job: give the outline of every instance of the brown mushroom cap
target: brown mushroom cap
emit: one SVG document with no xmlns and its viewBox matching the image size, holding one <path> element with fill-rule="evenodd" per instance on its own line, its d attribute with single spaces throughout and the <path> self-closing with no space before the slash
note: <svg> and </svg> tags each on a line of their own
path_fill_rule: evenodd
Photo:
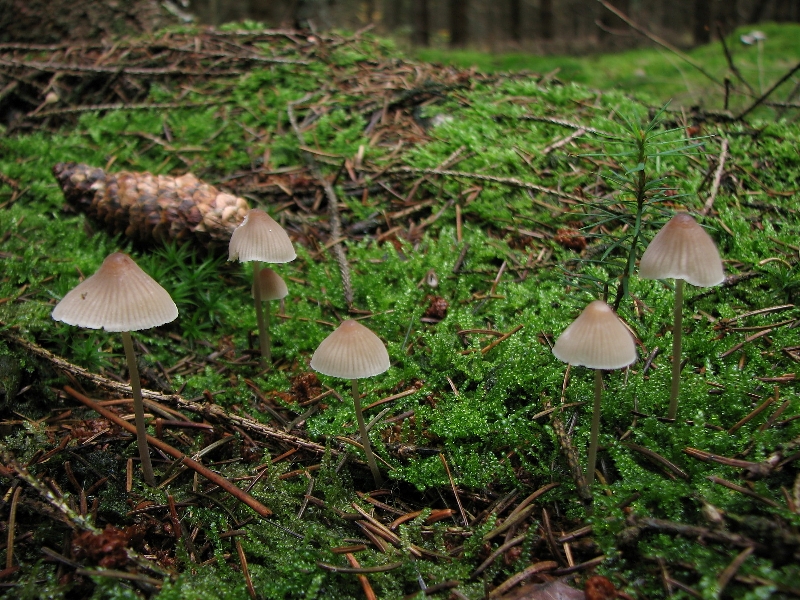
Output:
<svg viewBox="0 0 800 600">
<path fill-rule="evenodd" d="M 682 279 L 693 285 L 704 287 L 714 286 L 723 282 L 725 278 L 719 253 L 712 239 L 693 217 L 686 213 L 678 213 L 658 232 L 646 249 L 640 261 L 639 276 L 645 279 L 664 279 L 671 278 Z"/>
<path fill-rule="evenodd" d="M 277 300 L 283 298 L 288 295 L 288 288 L 284 280 L 272 269 L 265 267 L 260 269 L 258 277 L 260 285 L 261 300 L 266 301 Z M 253 296 L 255 296 L 255 281 L 253 287 Z"/>
<path fill-rule="evenodd" d="M 178 315 L 178 310 L 167 291 L 148 275 L 128 256 L 122 253 L 113 253 L 107 257 L 97 271 L 66 294 L 53 310 L 52 317 L 68 324 L 93 329 L 104 329 L 108 331 L 134 331 L 157 326 L 174 320 Z"/>
<path fill-rule="evenodd" d="M 390 365 L 388 353 L 382 341 L 368 328 L 353 320 L 346 320 L 340 324 L 338 328 L 322 341 L 312 357 L 310 364 L 311 368 L 325 375 L 349 379 L 357 379 L 377 375 L 387 370 Z"/>
<path fill-rule="evenodd" d="M 253 261 L 260 261 L 270 263 L 282 263 L 291 261 L 296 258 L 296 253 L 286 231 L 271 217 L 261 209 L 251 209 L 245 217 L 243 222 L 234 230 L 229 243 L 229 260 L 238 260 L 242 262 Z"/>
<path fill-rule="evenodd" d="M 584 366 L 595 369 L 618 369 L 632 364 L 636 359 L 636 349 L 633 337 L 628 329 L 617 316 L 609 305 L 602 301 L 597 300 L 590 303 L 573 323 L 560 335 L 552 349 L 553 354 L 559 359 L 570 364 Z"/>
</svg>

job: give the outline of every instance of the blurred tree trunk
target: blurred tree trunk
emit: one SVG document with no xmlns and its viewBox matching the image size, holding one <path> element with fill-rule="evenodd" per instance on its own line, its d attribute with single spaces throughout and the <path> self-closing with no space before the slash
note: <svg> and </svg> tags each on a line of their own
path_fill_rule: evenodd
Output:
<svg viewBox="0 0 800 600">
<path fill-rule="evenodd" d="M 710 0 L 694 0 L 693 14 L 694 14 L 693 40 L 696 45 L 708 43 L 711 38 L 711 11 Z"/>
<path fill-rule="evenodd" d="M 764 18 L 764 13 L 766 12 L 767 6 L 770 2 L 770 0 L 758 0 L 755 5 L 752 9 L 747 23 L 756 23 Z"/>
<path fill-rule="evenodd" d="M 430 28 L 429 5 L 428 0 L 412 0 L 412 23 L 413 29 L 412 40 L 415 44 L 423 46 L 428 46 L 430 42 Z"/>
<path fill-rule="evenodd" d="M 539 9 L 540 34 L 542 39 L 549 40 L 554 37 L 553 24 L 553 0 L 540 0 Z"/>
<path fill-rule="evenodd" d="M 739 4 L 738 0 L 717 0 L 716 9 L 717 7 L 715 21 L 719 26 L 723 35 L 730 33 L 738 26 L 740 21 L 739 14 Z"/>
<path fill-rule="evenodd" d="M 468 22 L 468 4 L 467 0 L 448 0 L 449 10 L 450 32 L 450 38 L 449 42 L 451 47 L 462 47 L 466 45 L 469 39 Z"/>
<path fill-rule="evenodd" d="M 522 0 L 509 0 L 509 32 L 511 41 L 518 44 L 522 41 Z"/>
</svg>

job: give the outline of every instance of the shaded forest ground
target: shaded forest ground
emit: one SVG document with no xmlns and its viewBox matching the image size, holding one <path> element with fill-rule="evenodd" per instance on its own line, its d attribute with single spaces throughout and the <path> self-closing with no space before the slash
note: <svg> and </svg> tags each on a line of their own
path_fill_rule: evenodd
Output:
<svg viewBox="0 0 800 600">
<path fill-rule="evenodd" d="M 0 144 L 2 462 L 6 565 L 0 585 L 19 598 L 467 597 L 798 597 L 800 542 L 796 369 L 798 358 L 798 131 L 791 76 L 767 99 L 737 84 L 738 113 L 669 106 L 565 82 L 556 75 L 493 73 L 408 61 L 380 38 L 230 28 L 223 30 L 174 29 L 115 43 L 2 48 L 1 108 L 6 124 Z M 275 312 L 273 368 L 259 370 L 247 270 L 202 236 L 179 243 L 124 235 L 130 217 L 119 213 L 99 223 L 66 203 L 51 168 L 66 160 L 118 171 L 196 175 L 267 210 L 288 229 L 299 259 L 280 268 L 292 292 Z M 151 435 L 223 476 L 228 482 L 213 485 L 166 452 L 153 454 L 160 486 L 151 489 L 140 480 L 134 437 L 115 419 L 128 417 L 127 375 L 116 335 L 73 328 L 49 319 L 54 303 L 118 249 L 127 251 L 173 295 L 181 314 L 176 323 L 136 334 L 149 401 Z M 678 421 L 664 420 L 669 385 L 672 296 L 671 283 L 627 278 L 630 249 L 636 256 L 669 215 L 680 209 L 695 213 L 720 247 L 728 277 L 720 288 L 687 291 L 683 389 Z M 593 375 L 558 362 L 549 351 L 553 341 L 590 301 L 606 293 L 620 297 L 619 313 L 636 335 L 640 358 L 628 371 L 606 373 L 598 478 L 590 491 L 582 480 Z M 347 382 L 313 374 L 307 361 L 336 323 L 358 317 L 386 342 L 393 368 L 362 385 L 372 439 L 389 482 L 377 491 L 360 456 Z M 273 514 L 258 514 L 228 494 L 234 485 Z M 649 184 L 640 220 L 632 193 L 641 172 Z"/>
</svg>

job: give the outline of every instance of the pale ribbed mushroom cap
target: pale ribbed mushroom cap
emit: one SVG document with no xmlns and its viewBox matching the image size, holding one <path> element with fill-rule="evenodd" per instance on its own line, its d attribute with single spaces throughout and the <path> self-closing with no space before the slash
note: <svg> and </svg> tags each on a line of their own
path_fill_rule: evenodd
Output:
<svg viewBox="0 0 800 600">
<path fill-rule="evenodd" d="M 312 357 L 310 367 L 325 375 L 349 379 L 356 379 L 377 375 L 387 370 L 390 365 L 388 353 L 382 341 L 368 328 L 353 320 L 346 320 L 340 324 L 338 328 L 322 341 Z"/>
<path fill-rule="evenodd" d="M 277 300 L 283 298 L 288 295 L 288 287 L 284 281 L 274 270 L 264 267 L 259 272 L 259 280 L 260 284 L 261 300 L 266 301 Z M 255 296 L 255 281 L 253 287 L 253 296 Z"/>
<path fill-rule="evenodd" d="M 260 261 L 270 263 L 284 263 L 296 259 L 296 253 L 286 231 L 271 217 L 261 209 L 251 209 L 247 214 L 241 224 L 234 230 L 229 243 L 229 260 L 238 260 L 242 262 L 253 261 Z"/>
<path fill-rule="evenodd" d="M 573 323 L 560 335 L 552 349 L 553 354 L 559 359 L 573 365 L 608 370 L 621 368 L 632 364 L 636 359 L 636 350 L 633 336 L 617 316 L 609 305 L 602 301 L 597 300 L 590 303 Z"/>
<path fill-rule="evenodd" d="M 123 331 L 134 331 L 154 327 L 174 320 L 178 315 L 178 310 L 167 291 L 148 275 L 128 256 L 122 253 L 113 253 L 107 257 L 97 271 L 66 294 L 53 310 L 52 316 L 55 320 L 82 327 L 116 332 Z"/>
<path fill-rule="evenodd" d="M 688 213 L 678 213 L 658 232 L 646 249 L 640 261 L 639 276 L 645 279 L 664 279 L 671 278 L 682 279 L 693 285 L 704 287 L 714 286 L 723 282 L 725 278 L 719 253 L 712 239 L 700 225 Z"/>
</svg>

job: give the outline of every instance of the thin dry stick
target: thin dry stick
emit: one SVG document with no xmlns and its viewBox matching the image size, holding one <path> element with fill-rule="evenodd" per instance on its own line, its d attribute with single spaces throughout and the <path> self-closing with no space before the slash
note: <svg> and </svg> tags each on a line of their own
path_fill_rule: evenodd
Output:
<svg viewBox="0 0 800 600">
<path fill-rule="evenodd" d="M 207 419 L 230 424 L 251 432 L 319 454 L 330 451 L 333 456 L 341 453 L 335 448 L 328 449 L 324 446 L 297 436 L 292 435 L 245 417 L 229 413 L 219 405 L 195 402 L 185 399 L 177 394 L 164 394 L 143 388 L 141 391 L 144 398 L 156 401 L 172 403 L 185 410 L 202 416 Z M 54 367 L 79 378 L 85 379 L 102 388 L 116 393 L 129 396 L 132 392 L 130 385 L 118 382 L 90 372 L 61 358 L 35 344 L 0 328 L 0 336 L 4 337 L 35 355 L 52 363 Z"/>
<path fill-rule="evenodd" d="M 774 508 L 782 508 L 780 504 L 770 499 L 760 495 L 745 487 L 738 485 L 716 476 L 707 476 L 707 479 L 712 482 L 723 486 L 755 499 L 765 504 Z"/>
<path fill-rule="evenodd" d="M 738 422 L 731 427 L 728 431 L 728 434 L 732 434 L 759 414 L 765 410 L 774 402 L 778 400 L 779 396 L 779 388 L 775 385 L 775 392 L 774 396 L 770 397 L 750 413 L 744 417 Z"/>
<path fill-rule="evenodd" d="M 542 561 L 531 565 L 522 571 L 509 578 L 488 594 L 490 598 L 501 596 L 519 583 L 539 573 L 555 569 L 559 565 L 553 561 Z"/>
<path fill-rule="evenodd" d="M 630 19 L 627 15 L 611 4 L 606 0 L 598 0 L 598 2 L 608 10 L 616 15 L 633 29 L 646 37 L 652 41 L 668 50 L 689 64 L 704 75 L 710 80 L 721 87 L 725 85 L 712 75 L 690 57 L 686 54 L 665 40 L 654 34 Z"/>
<path fill-rule="evenodd" d="M 735 117 L 735 120 L 741 120 L 748 114 L 762 103 L 781 85 L 787 80 L 794 75 L 794 73 L 800 70 L 800 62 L 799 62 L 781 78 L 766 92 L 741 113 Z"/>
<path fill-rule="evenodd" d="M 581 127 L 569 135 L 547 146 L 541 151 L 542 155 L 547 155 L 553 151 L 562 147 L 570 143 L 570 142 L 586 133 L 587 130 L 585 128 Z"/>
<path fill-rule="evenodd" d="M 313 175 L 323 187 L 328 203 L 331 239 L 337 240 L 333 247 L 333 252 L 338 264 L 342 279 L 345 301 L 350 309 L 353 305 L 353 292 L 349 264 L 341 241 L 342 237 L 342 229 L 338 206 L 338 199 L 330 182 L 325 178 L 311 152 L 303 151 L 303 157 Z M 303 134 L 298 125 L 294 111 L 294 106 L 304 103 L 314 95 L 309 94 L 296 101 L 287 103 L 287 114 L 293 129 L 301 147 L 304 146 Z"/>
<path fill-rule="evenodd" d="M 544 122 L 560 126 L 577 130 L 581 130 L 585 133 L 591 133 L 602 137 L 613 138 L 618 137 L 614 134 L 596 129 L 591 127 L 557 118 L 535 115 L 522 115 L 519 119 L 540 122 Z"/>
<path fill-rule="evenodd" d="M 524 325 L 520 324 L 508 332 L 503 334 L 499 337 L 483 348 L 481 349 L 481 353 L 485 354 L 498 345 L 522 329 Z"/>
<path fill-rule="evenodd" d="M 273 512 L 254 498 L 227 480 L 209 469 L 200 463 L 188 457 L 180 451 L 158 439 L 148 435 L 147 440 L 149 444 L 174 457 L 181 463 L 218 486 L 252 509 L 262 517 L 269 517 Z M 129 432 L 135 433 L 135 427 L 112 412 L 100 407 L 92 400 L 69 386 L 65 386 L 64 390 L 71 396 L 107 419 Z"/>
<path fill-rule="evenodd" d="M 252 580 L 250 575 L 246 556 L 243 548 L 241 542 L 238 537 L 234 537 L 234 542 L 240 562 L 248 593 L 250 597 L 254 600 L 258 597 L 254 588 Z"/>
<path fill-rule="evenodd" d="M 365 594 L 366 600 L 377 600 L 377 596 L 372 588 L 366 575 L 359 573 L 356 576 L 360 583 Z M 344 555 L 353 569 L 361 569 L 361 566 L 353 554 L 348 552 Z"/>
<path fill-rule="evenodd" d="M 456 177 L 460 177 L 526 189 L 552 195 L 557 196 L 563 199 L 578 203 L 583 203 L 584 199 L 574 195 L 555 189 L 542 186 L 511 177 L 500 177 L 467 172 L 442 169 L 419 168 L 406 166 L 401 166 L 389 170 L 391 172 L 417 174 L 429 174 Z"/>
<path fill-rule="evenodd" d="M 717 168 L 715 172 L 711 190 L 708 198 L 705 203 L 703 208 L 699 214 L 706 215 L 710 212 L 719 189 L 724 169 L 725 163 L 728 153 L 728 145 L 729 143 L 727 138 L 723 138 Z"/>
<path fill-rule="evenodd" d="M 755 548 L 753 546 L 746 548 L 736 556 L 732 562 L 725 568 L 718 578 L 718 597 L 722 597 L 722 593 L 724 589 L 735 575 L 747 558 L 754 552 Z"/>
<path fill-rule="evenodd" d="M 14 491 L 12 498 L 9 518 L 8 523 L 6 571 L 13 567 L 13 554 L 16 523 L 16 514 L 18 503 L 18 501 L 22 488 L 18 486 Z"/>
<path fill-rule="evenodd" d="M 445 469 L 447 474 L 458 506 L 462 517 L 463 522 L 465 527 L 469 527 L 469 522 L 463 507 L 453 478 L 444 454 L 440 453 L 439 457 Z"/>
</svg>

